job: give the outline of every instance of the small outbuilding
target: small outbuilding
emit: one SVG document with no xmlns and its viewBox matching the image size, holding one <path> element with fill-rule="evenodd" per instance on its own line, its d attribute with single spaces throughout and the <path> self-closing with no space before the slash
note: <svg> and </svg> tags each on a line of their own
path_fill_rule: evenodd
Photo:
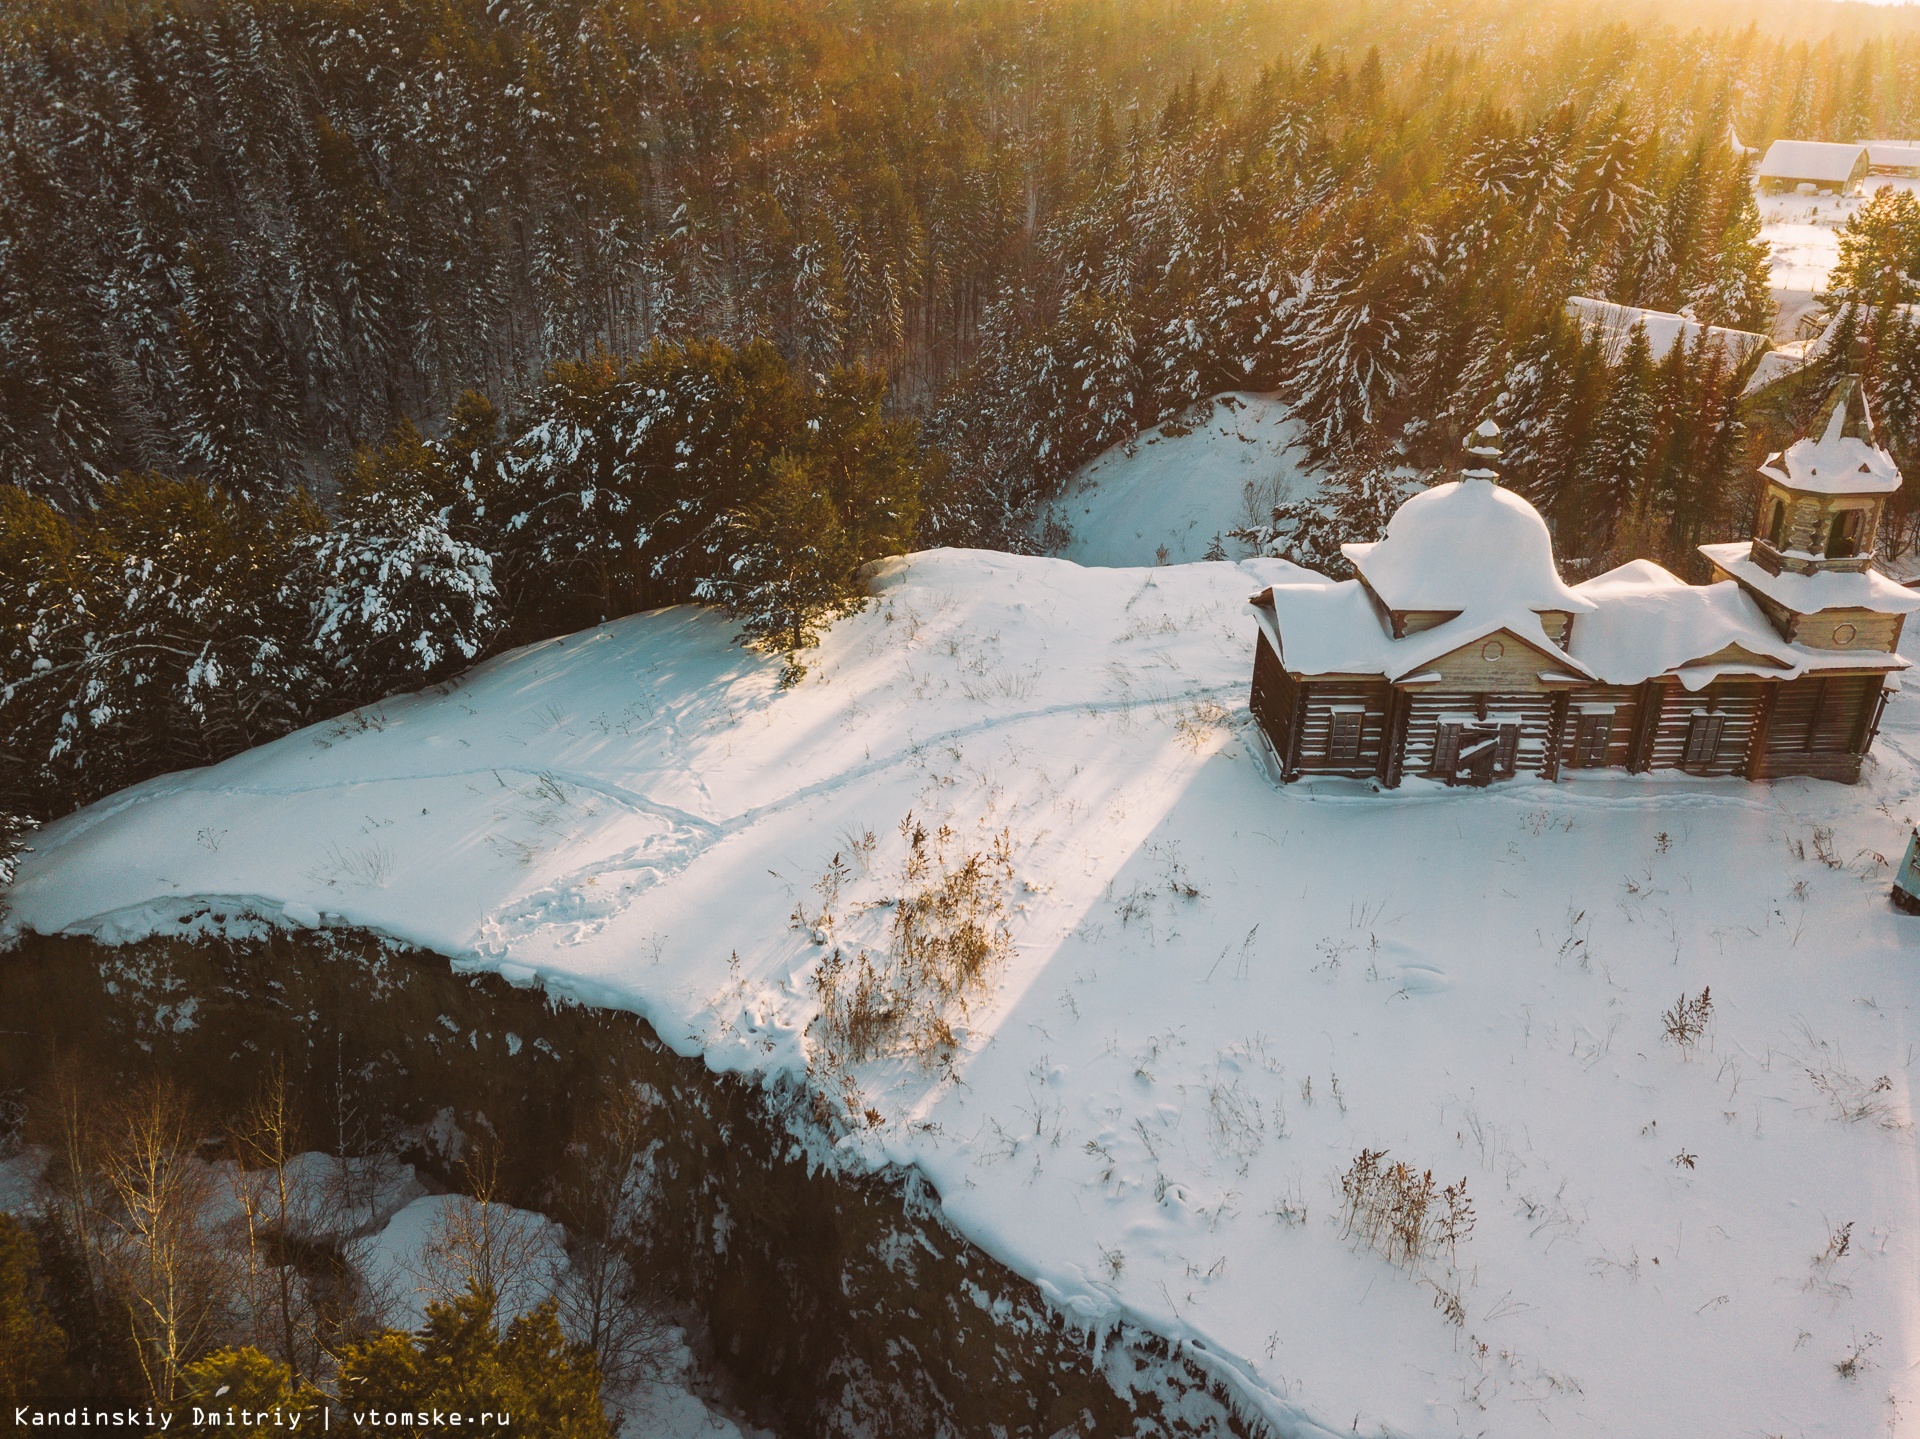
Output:
<svg viewBox="0 0 1920 1439">
<path fill-rule="evenodd" d="M 1920 176 L 1920 143 L 1909 141 L 1874 141 L 1867 144 L 1872 174 L 1912 178 Z"/>
<path fill-rule="evenodd" d="M 1759 167 L 1758 178 L 1761 188 L 1769 192 L 1792 191 L 1807 185 L 1812 191 L 1840 195 L 1856 193 L 1872 167 L 1867 145 L 1795 140 L 1776 140 L 1769 148 Z"/>
</svg>

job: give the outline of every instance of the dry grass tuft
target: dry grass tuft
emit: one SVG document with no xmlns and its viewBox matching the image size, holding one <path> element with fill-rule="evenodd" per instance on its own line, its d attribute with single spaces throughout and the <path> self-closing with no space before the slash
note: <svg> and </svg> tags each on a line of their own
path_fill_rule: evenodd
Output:
<svg viewBox="0 0 1920 1439">
<path fill-rule="evenodd" d="M 1008 896 L 1013 877 L 1011 836 L 1004 830 L 984 849 L 962 848 L 948 826 L 931 834 L 909 814 L 900 828 L 904 851 L 886 951 L 878 955 L 862 947 L 852 958 L 837 947 L 817 969 L 813 982 L 820 1004 L 819 1032 L 823 1066 L 832 1073 L 879 1057 L 905 1054 L 932 1065 L 947 1062 L 957 1044 L 951 1016 L 965 1017 L 972 1002 L 985 993 L 1011 951 Z M 820 890 L 830 910 L 846 876 L 830 871 Z"/>
<path fill-rule="evenodd" d="M 1363 1149 L 1339 1182 L 1344 1204 L 1342 1235 L 1358 1236 L 1389 1262 L 1413 1268 L 1431 1259 L 1454 1260 L 1458 1245 L 1471 1235 L 1476 1216 L 1463 1179 L 1455 1185 L 1439 1187 L 1430 1170 L 1417 1173 L 1404 1162 L 1385 1163 L 1387 1152 Z"/>
<path fill-rule="evenodd" d="M 1690 998 L 1683 992 L 1673 1007 L 1661 1013 L 1665 1037 L 1681 1048 L 1683 1052 L 1689 1052 L 1705 1035 L 1713 1014 L 1713 1005 L 1709 988 L 1703 988 L 1698 996 Z"/>
</svg>

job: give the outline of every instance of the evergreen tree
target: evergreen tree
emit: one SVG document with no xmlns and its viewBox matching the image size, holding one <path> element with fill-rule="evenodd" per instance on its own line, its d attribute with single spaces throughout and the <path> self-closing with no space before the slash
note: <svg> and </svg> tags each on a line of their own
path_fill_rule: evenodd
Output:
<svg viewBox="0 0 1920 1439">
<path fill-rule="evenodd" d="M 289 1432 L 284 1420 L 291 1413 L 310 1417 L 326 1400 L 313 1386 L 295 1380 L 288 1366 L 251 1347 L 217 1349 L 186 1367 L 182 1373 L 182 1401 L 216 1414 L 224 1422 L 231 1412 L 234 1422 L 221 1424 L 222 1434 L 231 1433 L 241 1439 L 274 1439 Z"/>
<path fill-rule="evenodd" d="M 305 570 L 296 573 L 294 602 L 311 594 L 313 651 L 335 672 L 334 691 L 339 698 L 371 699 L 431 682 L 475 661 L 500 625 L 489 551 L 455 537 L 455 510 L 467 499 L 440 452 L 426 444 L 410 423 L 403 421 L 385 447 L 359 453 L 342 495 L 340 522 L 307 542 Z"/>
<path fill-rule="evenodd" d="M 0 1211 L 0 1394 L 11 1403 L 53 1394 L 63 1375 L 67 1338 L 44 1304 L 42 1281 L 38 1271 L 38 1250 L 30 1233 L 14 1216 Z"/>
<path fill-rule="evenodd" d="M 1867 204 L 1851 214 L 1840 236 L 1838 261 L 1829 277 L 1826 299 L 1874 306 L 1912 302 L 1920 298 L 1920 200 L 1911 191 L 1883 188 L 1874 191 Z"/>
<path fill-rule="evenodd" d="M 1658 397 L 1653 362 L 1644 326 L 1636 325 L 1618 362 L 1611 367 L 1606 394 L 1582 458 L 1581 534 L 1600 551 L 1610 546 L 1625 526 L 1637 524 L 1636 504 L 1645 498 L 1645 486 L 1655 438 Z"/>
<path fill-rule="evenodd" d="M 735 521 L 737 551 L 728 573 L 705 584 L 702 595 L 722 602 L 735 617 L 744 621 L 742 637 L 760 646 L 787 654 L 782 686 L 794 684 L 807 673 L 797 654 L 814 643 L 820 628 L 834 618 L 858 608 L 865 595 L 853 579 L 853 551 L 817 467 L 800 458 L 786 454 L 774 460 L 767 485 L 753 503 L 740 512 Z"/>
<path fill-rule="evenodd" d="M 511 1415 L 514 1429 L 552 1439 L 611 1439 L 612 1430 L 601 1405 L 599 1371 L 591 1349 L 565 1340 L 551 1299 L 507 1325 L 504 1336 L 497 1331 L 494 1296 L 481 1289 L 447 1304 L 428 1304 L 426 1327 L 417 1335 L 390 1330 L 365 1342 L 347 1346 L 340 1357 L 339 1381 L 356 1406 L 406 1412 L 437 1408 Z M 421 1426 L 395 1431 L 423 1439 L 439 1431 Z"/>
</svg>

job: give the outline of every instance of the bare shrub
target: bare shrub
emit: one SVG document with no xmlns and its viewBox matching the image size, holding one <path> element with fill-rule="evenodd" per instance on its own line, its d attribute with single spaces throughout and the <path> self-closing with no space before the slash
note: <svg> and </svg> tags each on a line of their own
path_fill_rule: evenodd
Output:
<svg viewBox="0 0 1920 1439">
<path fill-rule="evenodd" d="M 663 1314 L 657 1297 L 633 1263 L 646 1227 L 648 1197 L 645 1166 L 656 1128 L 655 1093 L 646 1087 L 630 1086 L 610 1095 L 584 1131 L 586 1138 L 571 1147 L 560 1189 L 559 1213 L 566 1226 L 569 1265 L 557 1291 L 560 1319 L 570 1337 L 593 1348 L 607 1383 L 617 1389 L 659 1381 L 669 1373 L 678 1335 Z"/>
<path fill-rule="evenodd" d="M 1882 1075 L 1871 1081 L 1864 1080 L 1836 1067 L 1817 1069 L 1810 1067 L 1806 1070 L 1814 1087 L 1831 1102 L 1838 1118 L 1849 1123 L 1867 1122 L 1882 1128 L 1897 1129 L 1905 1127 L 1899 1108 L 1892 1097 L 1893 1085 L 1889 1075 Z"/>
<path fill-rule="evenodd" d="M 1264 1144 L 1267 1134 L 1267 1117 L 1259 1100 L 1247 1092 L 1239 1077 L 1227 1078 L 1217 1074 L 1206 1083 L 1208 1136 L 1213 1148 L 1221 1158 L 1233 1164 L 1237 1172 L 1244 1176 Z"/>
<path fill-rule="evenodd" d="M 230 1146 L 239 1164 L 232 1183 L 241 1214 L 242 1295 L 257 1342 L 289 1367 L 293 1383 L 314 1372 L 319 1362 L 315 1315 L 299 1273 L 286 1250 L 290 1239 L 313 1229 L 312 1196 L 299 1189 L 288 1167 L 301 1148 L 282 1068 L 276 1064 L 247 1109 L 229 1131 Z"/>
<path fill-rule="evenodd" d="M 451 1304 L 465 1295 L 484 1290 L 497 1300 L 496 1321 L 503 1325 L 545 1297 L 553 1286 L 556 1264 L 544 1225 L 501 1201 L 498 1144 L 484 1138 L 475 1142 L 461 1167 L 467 1192 L 452 1197 L 432 1225 L 419 1257 L 422 1291 L 433 1301 Z"/>
<path fill-rule="evenodd" d="M 1835 1363 L 1834 1368 L 1842 1378 L 1853 1379 L 1875 1366 L 1869 1357 L 1871 1352 L 1882 1341 L 1876 1333 L 1868 1333 L 1854 1340 L 1848 1353 Z"/>
<path fill-rule="evenodd" d="M 1713 1016 L 1713 1006 L 1709 987 L 1704 987 L 1698 996 L 1690 998 L 1683 992 L 1673 1007 L 1663 1012 L 1661 1016 L 1665 1037 L 1685 1051 L 1690 1051 L 1704 1036 Z"/>
<path fill-rule="evenodd" d="M 1343 1236 L 1357 1236 L 1390 1262 L 1412 1268 L 1427 1260 L 1445 1257 L 1450 1263 L 1474 1226 L 1474 1210 L 1463 1179 L 1457 1184 L 1440 1188 L 1429 1170 L 1417 1173 L 1404 1162 L 1385 1163 L 1387 1152 L 1362 1149 L 1340 1181 L 1343 1204 Z"/>
</svg>

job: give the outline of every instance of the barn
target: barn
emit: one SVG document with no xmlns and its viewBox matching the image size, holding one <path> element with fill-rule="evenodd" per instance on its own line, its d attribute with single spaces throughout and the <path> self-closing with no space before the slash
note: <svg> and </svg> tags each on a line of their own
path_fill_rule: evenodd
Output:
<svg viewBox="0 0 1920 1439">
<path fill-rule="evenodd" d="M 1791 191 L 1807 185 L 1814 191 L 1841 194 L 1855 193 L 1868 175 L 1871 163 L 1867 145 L 1789 140 L 1775 140 L 1759 165 L 1758 178 L 1761 188 L 1769 192 Z"/>
<path fill-rule="evenodd" d="M 1528 773 L 1552 780 L 1583 770 L 1680 770 L 1703 776 L 1858 778 L 1885 702 L 1888 676 L 1907 667 L 1896 652 L 1901 626 L 1920 598 L 1871 568 L 1881 506 L 1899 474 L 1875 444 L 1857 383 L 1841 381 L 1813 434 L 1768 461 L 1761 531 L 1750 542 L 1701 547 L 1715 567 L 1715 583 L 1691 586 L 1655 563 L 1639 559 L 1574 587 L 1561 579 L 1546 524 L 1530 504 L 1497 482 L 1497 428 L 1485 423 L 1469 440 L 1468 469 L 1403 503 L 1380 542 L 1342 546 L 1356 577 L 1338 582 L 1306 570 L 1251 597 L 1257 627 L 1251 708 L 1284 780 L 1331 774 L 1396 787 L 1408 776 L 1476 786 Z"/>
</svg>

